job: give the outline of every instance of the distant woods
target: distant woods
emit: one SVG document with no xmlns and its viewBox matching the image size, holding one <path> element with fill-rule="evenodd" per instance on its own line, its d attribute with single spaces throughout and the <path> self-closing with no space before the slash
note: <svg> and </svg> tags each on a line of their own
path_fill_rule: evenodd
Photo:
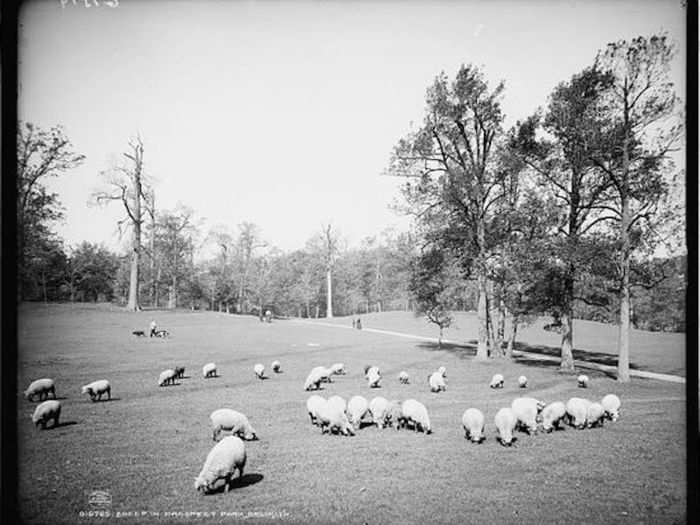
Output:
<svg viewBox="0 0 700 525">
<path fill-rule="evenodd" d="M 20 126 L 18 138 L 18 242 L 20 299 L 50 301 L 113 301 L 135 311 L 144 307 L 205 309 L 231 313 L 256 314 L 268 309 L 278 316 L 327 317 L 405 309 L 427 317 L 440 331 L 449 326 L 454 310 L 475 310 L 479 318 L 477 357 L 510 357 L 519 327 L 541 314 L 553 317 L 551 328 L 561 333 L 562 370 L 573 369 L 574 317 L 617 323 L 621 328 L 619 347 L 621 361 L 628 358 L 628 328 L 684 331 L 687 269 L 684 245 L 683 174 L 673 165 L 672 154 L 682 144 L 684 117 L 668 73 L 673 47 L 664 34 L 608 44 L 586 69 L 555 86 L 542 108 L 505 130 L 501 102 L 507 91 L 503 82 L 491 86 L 481 68 L 463 64 L 452 77 L 441 72 L 427 88 L 424 120 L 396 143 L 386 173 L 403 179 L 397 210 L 415 218 L 411 232 L 383 231 L 350 248 L 344 244 L 342 234 L 328 223 L 309 233 L 306 246 L 286 253 L 266 243 L 264 233 L 253 222 L 206 227 L 196 211 L 182 204 L 170 209 L 160 209 L 154 180 L 148 170 L 148 145 L 138 137 L 128 142 L 118 161 L 98 176 L 92 202 L 117 203 L 125 213 L 118 226 L 129 246 L 123 254 L 87 242 L 67 248 L 51 229 L 63 216 L 58 194 L 47 191 L 44 181 L 78 168 L 84 161 L 59 127 L 44 132 L 28 122 Z M 625 381 L 624 363 L 618 373 Z"/>
</svg>

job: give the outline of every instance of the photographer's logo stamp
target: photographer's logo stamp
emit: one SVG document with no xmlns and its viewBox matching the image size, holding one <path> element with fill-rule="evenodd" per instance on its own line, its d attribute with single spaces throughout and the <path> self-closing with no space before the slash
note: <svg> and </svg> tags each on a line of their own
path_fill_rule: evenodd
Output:
<svg viewBox="0 0 700 525">
<path fill-rule="evenodd" d="M 112 497 L 110 491 L 97 490 L 93 490 L 88 495 L 88 508 L 91 510 L 111 510 L 112 504 Z"/>
</svg>

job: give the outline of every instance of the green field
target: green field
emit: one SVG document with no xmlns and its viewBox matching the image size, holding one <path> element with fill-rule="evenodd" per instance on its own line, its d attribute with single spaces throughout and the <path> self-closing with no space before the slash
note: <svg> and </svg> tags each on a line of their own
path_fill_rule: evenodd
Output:
<svg viewBox="0 0 700 525">
<path fill-rule="evenodd" d="M 289 320 L 262 324 L 255 318 L 204 312 L 126 312 L 106 307 L 58 305 L 27 305 L 20 308 L 18 395 L 19 494 L 22 519 L 28 523 L 199 523 L 480 523 L 684 523 L 686 500 L 685 385 L 638 379 L 623 385 L 598 372 L 585 372 L 592 378 L 589 390 L 577 389 L 573 376 L 557 373 L 556 367 L 534 362 L 475 362 L 470 348 L 446 347 L 391 336 Z M 428 407 L 434 431 L 432 435 L 367 427 L 352 437 L 322 435 L 307 419 L 303 382 L 310 368 L 345 361 L 348 374 L 325 386 L 321 394 L 420 400 Z M 562 431 L 532 436 L 519 433 L 516 447 L 504 448 L 495 441 L 494 414 L 522 393 L 514 380 L 522 373 L 530 379 L 528 394 L 551 402 L 581 395 L 597 400 L 610 391 L 622 399 L 621 419 L 599 429 Z M 208 416 L 215 409 L 227 406 L 247 414 L 261 440 L 247 443 L 247 473 L 232 492 L 202 496 L 192 486 L 212 445 Z M 631 360 L 637 367 L 678 374 L 683 369 L 683 336 L 676 334 L 634 334 Z M 33 378 L 53 377 L 63 408 L 61 427 L 44 431 L 34 429 L 30 417 L 36 404 L 22 399 L 21 392 Z M 614 329 L 601 325 L 578 322 L 575 347 L 593 355 L 614 349 Z M 433 328 L 404 312 L 363 316 L 363 326 L 435 336 Z M 486 414 L 486 441 L 479 446 L 466 441 L 460 424 L 462 412 L 472 405 Z M 112 512 L 139 512 L 138 518 L 81 518 L 79 512 L 89 511 L 88 496 L 98 490 L 110 492 Z M 111 381 L 113 401 L 94 403 L 80 393 L 80 386 L 102 377 Z M 556 346 L 558 337 L 533 326 L 523 332 L 523 340 L 530 348 Z M 430 394 L 425 377 L 441 365 L 447 366 L 448 388 L 444 393 Z M 186 366 L 186 378 L 171 387 L 156 387 L 160 371 L 177 365 Z M 152 317 L 173 336 L 165 340 L 132 337 L 131 330 L 145 329 Z M 370 391 L 363 377 L 363 365 L 372 363 L 382 369 L 382 388 Z M 469 314 L 462 315 L 448 338 L 472 341 Z M 202 364 L 214 360 L 222 377 L 205 380 L 201 375 Z M 494 372 L 505 374 L 505 388 L 494 392 L 487 385 Z M 263 382 L 254 378 L 253 364 L 263 362 L 270 377 Z M 410 385 L 399 385 L 397 373 L 404 369 L 412 376 Z M 170 512 L 208 512 L 214 516 L 168 516 Z M 272 359 L 281 360 L 283 373 L 273 375 L 269 369 Z M 348 327 L 351 321 L 347 318 L 331 321 Z"/>
</svg>

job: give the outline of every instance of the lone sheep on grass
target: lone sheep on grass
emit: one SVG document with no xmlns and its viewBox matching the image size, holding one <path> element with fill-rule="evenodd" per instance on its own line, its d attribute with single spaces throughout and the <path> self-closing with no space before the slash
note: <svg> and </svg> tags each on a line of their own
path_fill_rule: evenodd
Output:
<svg viewBox="0 0 700 525">
<path fill-rule="evenodd" d="M 401 371 L 398 376 L 400 384 L 408 384 L 409 382 L 409 376 L 407 372 L 405 371 Z"/>
<path fill-rule="evenodd" d="M 280 361 L 276 360 L 274 360 L 271 365 L 271 369 L 276 373 L 280 373 L 281 369 L 281 365 Z"/>
<path fill-rule="evenodd" d="M 484 414 L 479 410 L 475 408 L 468 408 L 464 413 L 462 419 L 462 424 L 465 431 L 465 438 L 470 440 L 475 443 L 480 443 L 484 438 L 483 432 L 485 423 Z"/>
<path fill-rule="evenodd" d="M 173 369 L 168 369 L 161 372 L 159 377 L 158 384 L 159 387 L 165 386 L 169 384 L 175 384 L 176 374 Z"/>
<path fill-rule="evenodd" d="M 264 375 L 264 365 L 263 365 L 259 363 L 254 366 L 254 372 L 256 377 L 261 380 L 265 378 Z"/>
<path fill-rule="evenodd" d="M 53 427 L 58 427 L 61 410 L 61 405 L 59 401 L 55 400 L 49 400 L 43 402 L 37 406 L 32 416 L 32 422 L 38 427 L 45 429 L 48 421 L 53 420 Z"/>
<path fill-rule="evenodd" d="M 494 374 L 492 378 L 489 386 L 492 388 L 503 388 L 504 382 L 504 378 L 502 374 Z"/>
<path fill-rule="evenodd" d="M 202 370 L 203 376 L 204 378 L 217 377 L 218 375 L 217 368 L 216 364 L 212 362 L 213 363 L 208 363 L 203 366 Z"/>
<path fill-rule="evenodd" d="M 307 391 L 313 389 L 320 390 L 320 383 L 329 378 L 329 377 L 332 372 L 328 368 L 324 367 L 316 367 L 311 370 L 305 381 L 304 388 Z"/>
<path fill-rule="evenodd" d="M 518 379 L 518 384 L 520 388 L 526 388 L 527 386 L 528 381 L 526 377 L 527 376 L 521 375 Z"/>
<path fill-rule="evenodd" d="M 582 388 L 586 388 L 588 387 L 589 379 L 587 375 L 581 375 L 577 376 L 577 382 L 579 387 Z"/>
<path fill-rule="evenodd" d="M 106 394 L 108 399 L 111 399 L 111 386 L 108 380 L 98 380 L 91 383 L 82 387 L 81 394 L 89 394 L 90 398 L 94 402 L 101 399 L 103 394 Z"/>
<path fill-rule="evenodd" d="M 371 388 L 378 388 L 381 380 L 381 375 L 377 367 L 370 367 L 366 375 L 368 382 L 368 386 Z"/>
<path fill-rule="evenodd" d="M 330 368 L 333 374 L 336 375 L 345 375 L 346 373 L 345 367 L 344 363 L 334 363 Z"/>
<path fill-rule="evenodd" d="M 247 440 L 258 440 L 256 430 L 250 424 L 247 417 L 242 413 L 226 408 L 218 409 L 211 413 L 210 418 L 212 426 L 212 438 L 215 442 L 222 431 L 230 431 L 232 435 L 236 435 L 241 438 Z"/>
<path fill-rule="evenodd" d="M 438 371 L 428 376 L 428 381 L 431 392 L 435 392 L 446 391 L 446 385 L 444 376 Z"/>
<path fill-rule="evenodd" d="M 48 398 L 50 393 L 56 399 L 55 388 L 55 384 L 53 380 L 49 378 L 42 378 L 32 382 L 24 392 L 24 396 L 28 401 L 33 401 L 34 396 L 38 396 L 40 401 Z"/>
<path fill-rule="evenodd" d="M 228 492 L 236 470 L 238 470 L 239 478 L 242 477 L 244 468 L 246 463 L 246 454 L 245 445 L 242 440 L 234 436 L 227 436 L 214 446 L 208 454 L 201 472 L 195 479 L 194 484 L 195 489 L 204 493 L 211 491 L 218 480 L 223 479 L 225 483 L 225 492 Z"/>
</svg>

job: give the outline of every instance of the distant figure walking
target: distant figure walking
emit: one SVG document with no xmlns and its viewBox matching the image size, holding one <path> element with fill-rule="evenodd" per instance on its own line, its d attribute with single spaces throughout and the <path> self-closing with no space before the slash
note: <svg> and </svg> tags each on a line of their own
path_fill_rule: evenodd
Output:
<svg viewBox="0 0 700 525">
<path fill-rule="evenodd" d="M 153 337 L 157 335 L 157 326 L 155 320 L 152 320 L 150 324 L 150 336 L 148 337 Z"/>
<path fill-rule="evenodd" d="M 272 313 L 268 308 L 265 313 L 265 319 L 267 323 L 271 323 L 272 317 Z"/>
<path fill-rule="evenodd" d="M 356 321 L 354 317 L 352 320 L 352 327 L 355 328 L 356 328 Z"/>
<path fill-rule="evenodd" d="M 357 329 L 362 329 L 361 319 L 359 318 L 358 318 L 355 326 L 356 326 Z"/>
</svg>

